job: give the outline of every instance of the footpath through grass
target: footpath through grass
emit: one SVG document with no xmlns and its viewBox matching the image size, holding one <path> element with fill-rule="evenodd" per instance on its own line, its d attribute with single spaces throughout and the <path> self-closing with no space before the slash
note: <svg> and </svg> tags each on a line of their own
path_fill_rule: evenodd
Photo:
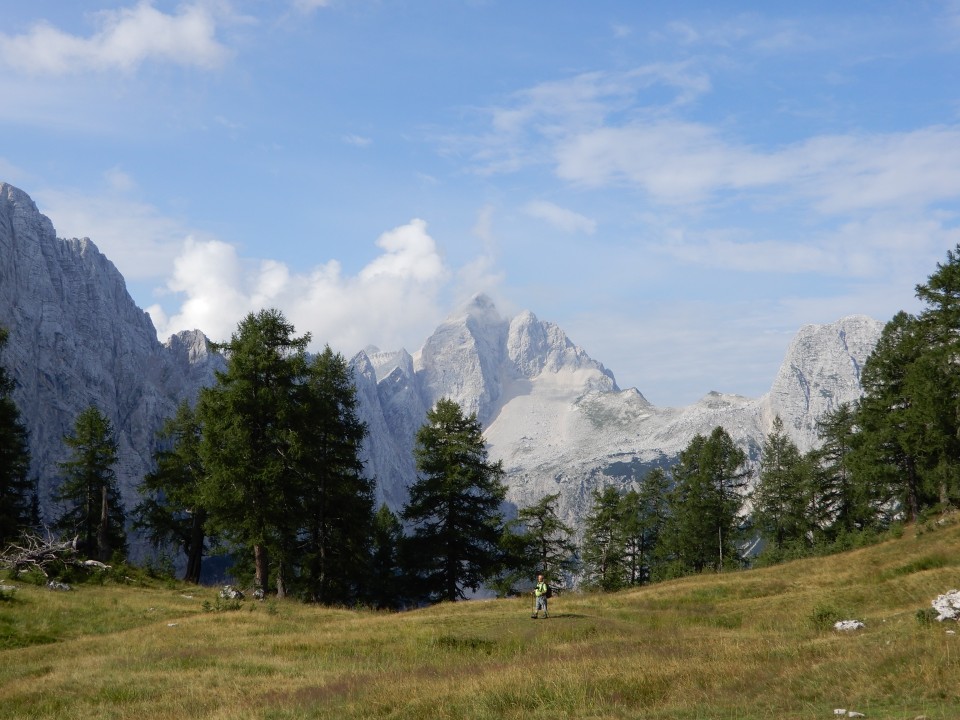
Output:
<svg viewBox="0 0 960 720">
<path fill-rule="evenodd" d="M 926 610 L 935 596 L 960 586 L 960 524 L 934 528 L 909 528 L 902 538 L 848 553 L 747 572 L 690 578 L 613 595 L 567 594 L 553 598 L 550 620 L 531 620 L 529 600 L 465 602 L 399 614 L 329 609 L 289 602 L 244 602 L 238 610 L 214 611 L 216 589 L 164 585 L 86 585 L 64 594 L 25 584 L 0 604 L 0 718 L 232 718 L 512 718 L 789 719 L 832 718 L 839 707 L 863 713 L 869 719 L 960 718 L 960 638 L 956 624 L 930 622 Z M 861 619 L 865 629 L 839 634 L 831 625 L 841 619 Z"/>
</svg>

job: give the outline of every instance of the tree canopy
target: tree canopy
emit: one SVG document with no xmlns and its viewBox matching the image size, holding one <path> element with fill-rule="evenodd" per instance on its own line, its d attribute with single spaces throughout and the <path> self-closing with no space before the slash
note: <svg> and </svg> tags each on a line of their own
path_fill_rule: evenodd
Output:
<svg viewBox="0 0 960 720">
<path fill-rule="evenodd" d="M 415 453 L 419 477 L 409 489 L 409 499 L 401 515 L 413 528 L 407 555 L 412 560 L 422 593 L 431 600 L 455 600 L 466 597 L 465 589 L 476 590 L 499 569 L 500 541 L 505 527 L 501 507 L 506 492 L 501 464 L 489 462 L 480 424 L 475 414 L 466 417 L 458 403 L 442 398 L 428 413 L 426 423 L 417 431 Z"/>
<path fill-rule="evenodd" d="M 36 484 L 29 479 L 30 461 L 28 434 L 12 395 L 16 383 L 4 366 L 0 365 L 0 548 L 22 531 L 36 524 Z M 9 336 L 7 329 L 0 326 L 0 353 L 6 347 Z"/>
<path fill-rule="evenodd" d="M 54 528 L 64 533 L 78 536 L 77 548 L 80 553 L 103 562 L 109 561 L 115 552 L 125 556 L 127 549 L 124 508 L 117 483 L 114 467 L 118 459 L 118 446 L 110 420 L 95 406 L 90 406 L 77 416 L 73 433 L 66 436 L 63 440 L 71 451 L 70 459 L 58 464 L 64 475 L 60 485 L 54 494 L 54 500 L 65 507 L 54 523 Z"/>
</svg>

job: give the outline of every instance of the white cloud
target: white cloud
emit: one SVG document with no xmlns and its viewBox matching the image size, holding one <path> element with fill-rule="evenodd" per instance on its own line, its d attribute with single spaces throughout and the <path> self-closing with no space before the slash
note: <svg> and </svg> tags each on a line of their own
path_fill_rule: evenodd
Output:
<svg viewBox="0 0 960 720">
<path fill-rule="evenodd" d="M 555 228 L 566 233 L 584 233 L 590 235 L 596 231 L 596 222 L 585 216 L 547 201 L 532 201 L 524 207 L 525 212 L 532 217 L 543 220 Z"/>
<path fill-rule="evenodd" d="M 382 234 L 376 244 L 384 251 L 354 277 L 344 276 L 340 264 L 334 260 L 299 274 L 280 262 L 242 259 L 231 245 L 217 241 L 187 240 L 177 260 L 167 289 L 183 298 L 179 309 L 170 316 L 158 306 L 149 309 L 161 338 L 180 330 L 199 328 L 216 341 L 227 339 L 245 314 L 267 307 L 279 308 L 300 333 L 311 332 L 314 350 L 326 344 L 349 355 L 371 343 L 394 350 L 423 340 L 444 315 L 440 298 L 451 276 L 424 221 L 418 219 Z"/>
<path fill-rule="evenodd" d="M 895 206 L 918 208 L 960 196 L 960 127 L 941 126 L 900 133 L 815 137 L 791 146 L 767 151 L 727 140 L 707 125 L 678 121 L 663 121 L 655 123 L 601 128 L 572 135 L 556 145 L 556 172 L 561 179 L 589 186 L 624 185 L 637 187 L 659 203 L 686 204 L 711 200 L 728 191 L 765 191 L 773 189 L 790 198 L 809 202 L 823 214 L 839 214 L 867 210 L 883 210 Z"/>
<path fill-rule="evenodd" d="M 143 0 L 134 7 L 101 11 L 93 16 L 99 29 L 88 38 L 72 35 L 42 21 L 34 25 L 28 34 L 14 36 L 0 34 L 0 59 L 5 65 L 33 75 L 67 75 L 93 71 L 119 70 L 132 71 L 148 60 L 158 60 L 175 64 L 210 69 L 222 65 L 230 53 L 216 38 L 217 21 L 213 5 L 198 2 L 181 6 L 176 14 L 168 15 L 156 9 L 149 0 Z"/>
<path fill-rule="evenodd" d="M 551 162 L 557 145 L 568 142 L 570 138 L 603 127 L 611 116 L 624 112 L 632 115 L 647 110 L 655 114 L 688 104 L 711 89 L 710 78 L 689 62 L 664 63 L 641 66 L 625 72 L 597 72 L 583 73 L 563 80 L 542 83 L 513 94 L 508 104 L 488 109 L 489 128 L 473 136 L 451 135 L 440 139 L 443 151 L 452 155 L 470 154 L 478 171 L 486 174 L 514 172 L 531 165 Z M 644 102 L 645 90 L 664 87 L 672 94 L 667 104 L 654 106 Z"/>
<path fill-rule="evenodd" d="M 96 245 L 117 267 L 127 280 L 159 279 L 166 276 L 172 271 L 174 261 L 189 231 L 177 220 L 162 215 L 155 206 L 130 198 L 125 194 L 136 187 L 135 180 L 119 168 L 112 168 L 105 173 L 105 179 L 112 191 L 105 194 L 95 195 L 77 191 L 43 190 L 34 193 L 38 206 L 51 220 L 59 237 L 89 237 Z"/>
</svg>

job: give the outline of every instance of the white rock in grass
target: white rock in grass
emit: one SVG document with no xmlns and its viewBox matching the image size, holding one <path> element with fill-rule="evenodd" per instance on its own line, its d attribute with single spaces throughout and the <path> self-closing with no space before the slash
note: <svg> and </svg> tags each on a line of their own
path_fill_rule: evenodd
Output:
<svg viewBox="0 0 960 720">
<path fill-rule="evenodd" d="M 838 631 L 850 631 L 859 629 L 865 627 L 865 625 L 862 621 L 856 620 L 845 620 L 843 621 L 839 621 L 834 624 L 834 629 Z"/>
<path fill-rule="evenodd" d="M 944 594 L 939 596 L 932 602 L 932 606 L 938 613 L 937 621 L 952 620 L 956 620 L 960 619 L 960 591 L 953 589 Z"/>
</svg>

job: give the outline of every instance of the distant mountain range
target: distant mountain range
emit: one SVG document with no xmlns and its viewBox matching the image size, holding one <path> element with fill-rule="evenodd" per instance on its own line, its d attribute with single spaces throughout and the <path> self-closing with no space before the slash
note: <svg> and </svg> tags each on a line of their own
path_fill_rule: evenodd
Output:
<svg viewBox="0 0 960 720">
<path fill-rule="evenodd" d="M 453 398 L 482 421 L 491 458 L 503 460 L 510 502 L 521 507 L 558 491 L 562 515 L 577 527 L 589 509 L 591 490 L 610 483 L 625 487 L 641 479 L 649 467 L 669 464 L 697 432 L 705 435 L 720 424 L 754 459 L 777 414 L 802 451 L 816 445 L 816 421 L 823 413 L 860 395 L 859 371 L 879 337 L 884 323 L 862 316 L 847 317 L 828 325 L 804 325 L 793 340 L 770 391 L 758 399 L 712 392 L 690 407 L 667 408 L 651 405 L 636 388 L 620 390 L 612 373 L 571 341 L 559 327 L 526 311 L 508 319 L 500 316 L 489 297 L 480 295 L 440 325 L 414 356 L 403 350 L 383 352 L 371 346 L 350 360 L 358 391 L 360 416 L 370 427 L 364 451 L 368 472 L 377 480 L 378 497 L 396 509 L 406 500 L 406 489 L 416 476 L 412 453 L 414 436 L 430 407 L 441 397 Z M 151 468 L 157 430 L 182 399 L 193 399 L 224 361 L 211 353 L 202 331 L 180 332 L 161 344 L 149 316 L 134 303 L 119 272 L 89 239 L 62 239 L 25 192 L 0 182 L 0 324 L 10 329 L 10 342 L 1 360 L 19 383 L 14 396 L 29 432 L 34 474 L 40 478 L 41 505 L 52 514 L 50 496 L 59 481 L 57 463 L 65 458 L 64 440 L 80 411 L 94 403 L 110 418 L 117 433 L 121 457 L 117 472 L 125 502 L 131 507 L 138 499 L 136 486 Z"/>
</svg>

